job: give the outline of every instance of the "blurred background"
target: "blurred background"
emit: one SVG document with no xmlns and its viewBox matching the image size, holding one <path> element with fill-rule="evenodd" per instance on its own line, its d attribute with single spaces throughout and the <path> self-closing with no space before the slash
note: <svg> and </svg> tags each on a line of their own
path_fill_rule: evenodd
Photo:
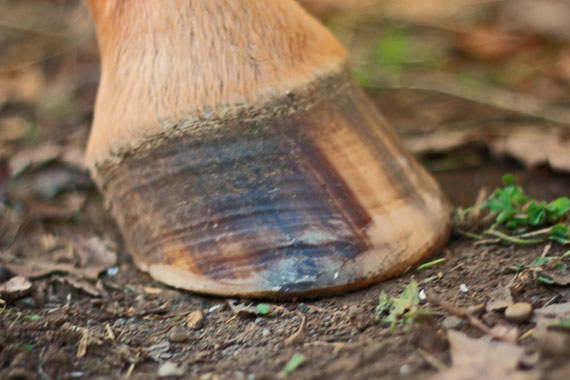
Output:
<svg viewBox="0 0 570 380">
<path fill-rule="evenodd" d="M 355 78 L 367 91 L 410 148 L 435 172 L 479 167 L 492 158 L 508 157 L 524 167 L 543 168 L 560 172 L 570 172 L 570 10 L 570 1 L 559 0 L 302 0 L 303 4 L 326 24 L 350 50 Z M 71 188 L 92 187 L 82 165 L 82 153 L 87 140 L 99 73 L 97 46 L 89 13 L 81 0 L 0 0 L 0 201 L 6 196 L 9 176 L 11 200 L 25 200 L 34 195 L 50 198 Z M 40 177 L 25 180 L 25 172 L 40 167 L 44 169 L 54 162 L 60 164 Z"/>
</svg>

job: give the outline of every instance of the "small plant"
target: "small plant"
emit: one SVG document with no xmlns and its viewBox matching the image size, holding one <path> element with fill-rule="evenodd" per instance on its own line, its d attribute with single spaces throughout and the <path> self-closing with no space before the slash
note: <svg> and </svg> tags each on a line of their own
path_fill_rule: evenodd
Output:
<svg viewBox="0 0 570 380">
<path fill-rule="evenodd" d="M 570 209 L 570 197 L 561 197 L 549 203 L 542 201 L 536 201 L 524 195 L 524 191 L 517 183 L 512 173 L 503 175 L 504 187 L 496 190 L 486 199 L 481 203 L 463 210 L 459 209 L 455 212 L 456 222 L 460 224 L 471 215 L 487 212 L 486 220 L 492 224 L 480 234 L 460 230 L 460 232 L 474 239 L 491 243 L 536 244 L 551 240 L 563 244 L 570 244 L 570 229 L 568 223 L 568 216 Z"/>
<path fill-rule="evenodd" d="M 539 284 L 553 285 L 555 284 L 564 286 L 567 285 L 567 281 L 565 274 L 568 269 L 567 259 L 570 258 L 570 250 L 560 256 L 541 256 L 536 258 L 528 264 L 523 262 L 517 262 L 502 269 L 504 274 L 530 272 L 534 272 L 536 281 Z M 564 275 L 561 278 L 560 275 Z"/>
<path fill-rule="evenodd" d="M 403 325 L 407 328 L 411 327 L 415 327 L 430 320 L 432 315 L 430 310 L 420 306 L 421 302 L 418 285 L 418 283 L 413 279 L 404 289 L 400 297 L 390 297 L 383 291 L 379 297 L 379 303 L 376 308 L 375 319 L 383 323 L 390 324 L 392 329 L 399 325 Z"/>
</svg>

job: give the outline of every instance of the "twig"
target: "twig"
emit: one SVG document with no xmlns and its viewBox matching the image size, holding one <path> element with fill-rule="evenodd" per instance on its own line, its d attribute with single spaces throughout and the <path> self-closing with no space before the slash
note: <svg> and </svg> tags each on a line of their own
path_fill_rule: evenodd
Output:
<svg viewBox="0 0 570 380">
<path fill-rule="evenodd" d="M 108 322 L 105 326 L 107 333 L 109 339 L 114 341 L 115 340 L 115 336 L 109 323 Z"/>
<path fill-rule="evenodd" d="M 129 367 L 127 371 L 124 376 L 126 378 L 130 378 L 131 375 L 134 370 L 135 366 L 135 363 L 132 363 Z"/>
<path fill-rule="evenodd" d="M 418 352 L 423 358 L 423 359 L 433 367 L 440 372 L 444 371 L 448 369 L 448 366 L 441 362 L 438 358 L 431 354 L 421 348 L 418 348 Z"/>
<path fill-rule="evenodd" d="M 447 312 L 455 315 L 466 320 L 473 326 L 477 328 L 484 333 L 494 338 L 499 340 L 504 341 L 511 343 L 517 343 L 512 341 L 512 339 L 507 336 L 501 334 L 497 334 L 496 332 L 489 328 L 481 321 L 477 318 L 471 314 L 465 309 L 456 307 L 444 301 L 433 295 L 426 293 L 426 298 L 428 302 L 440 307 Z"/>
<path fill-rule="evenodd" d="M 526 333 L 522 334 L 519 338 L 519 340 L 522 340 L 533 335 L 535 331 L 535 329 L 533 328 L 529 330 Z"/>
<path fill-rule="evenodd" d="M 501 89 L 493 86 L 485 86 L 481 84 L 475 88 L 462 85 L 456 76 L 442 73 L 436 74 L 430 73 L 429 77 L 425 76 L 419 76 L 410 81 L 413 84 L 397 88 L 438 92 L 465 99 L 481 104 L 487 105 L 509 111 L 534 117 L 553 122 L 567 128 L 570 127 L 570 110 L 560 107 L 548 105 L 534 97 Z"/>
<path fill-rule="evenodd" d="M 505 241 L 516 244 L 525 245 L 530 245 L 542 243 L 546 240 L 546 238 L 538 239 L 524 239 L 517 237 L 511 236 L 494 229 L 491 229 L 484 231 L 485 234 L 497 237 L 502 240 Z"/>
<path fill-rule="evenodd" d="M 335 342 L 319 341 L 315 341 L 313 342 L 308 342 L 303 345 L 306 346 L 329 346 L 333 348 L 333 354 L 334 354 L 338 353 L 341 349 L 345 348 L 356 347 L 360 347 L 362 346 L 362 342 Z"/>
<path fill-rule="evenodd" d="M 306 318 L 304 314 L 297 310 L 293 312 L 295 313 L 301 317 L 301 324 L 296 332 L 284 341 L 286 345 L 292 344 L 296 342 L 301 339 L 304 332 L 304 330 L 306 323 Z"/>
</svg>

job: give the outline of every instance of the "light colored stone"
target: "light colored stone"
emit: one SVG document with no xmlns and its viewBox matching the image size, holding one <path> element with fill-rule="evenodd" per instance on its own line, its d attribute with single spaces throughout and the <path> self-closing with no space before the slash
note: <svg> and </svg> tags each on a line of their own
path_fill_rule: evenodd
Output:
<svg viewBox="0 0 570 380">
<path fill-rule="evenodd" d="M 528 321 L 532 313 L 532 307 L 529 303 L 522 302 L 516 303 L 511 305 L 506 308 L 505 312 L 505 316 L 509 321 L 516 322 L 520 323 Z"/>
<path fill-rule="evenodd" d="M 184 327 L 182 326 L 175 326 L 168 332 L 167 336 L 168 340 L 172 343 L 181 343 L 185 342 L 190 339 L 190 334 L 188 330 Z"/>
<path fill-rule="evenodd" d="M 185 320 L 185 324 L 189 329 L 198 330 L 202 328 L 204 324 L 204 316 L 201 310 L 196 310 L 191 313 L 187 316 Z"/>
<path fill-rule="evenodd" d="M 456 316 L 450 316 L 446 318 L 442 321 L 442 326 L 447 329 L 457 329 L 461 327 L 464 323 L 463 319 Z"/>
<path fill-rule="evenodd" d="M 175 363 L 170 361 L 164 363 L 159 367 L 158 374 L 159 377 L 169 377 L 176 376 L 174 377 L 182 376 L 184 373 L 184 369 L 180 367 Z"/>
</svg>

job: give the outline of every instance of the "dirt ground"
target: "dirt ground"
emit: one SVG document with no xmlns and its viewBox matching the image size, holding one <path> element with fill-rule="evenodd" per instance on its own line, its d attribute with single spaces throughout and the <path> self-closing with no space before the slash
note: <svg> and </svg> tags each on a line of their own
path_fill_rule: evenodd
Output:
<svg viewBox="0 0 570 380">
<path fill-rule="evenodd" d="M 201 296 L 162 285 L 136 269 L 106 208 L 80 161 L 88 134 L 99 71 L 96 47 L 88 17 L 77 1 L 21 2 L 1 0 L 0 7 L 14 18 L 0 21 L 0 46 L 5 53 L 0 63 L 0 285 L 14 276 L 11 264 L 28 274 L 31 284 L 22 291 L 0 295 L 0 375 L 4 379 L 130 378 L 134 379 L 163 378 L 236 379 L 294 378 L 299 379 L 427 379 L 452 364 L 446 332 L 453 329 L 475 338 L 485 335 L 484 331 L 463 319 L 450 326 L 450 308 L 429 303 L 434 319 L 414 329 L 390 328 L 374 319 L 381 291 L 396 297 L 413 278 L 424 291 L 459 309 L 485 304 L 493 290 L 508 283 L 515 302 L 528 302 L 534 309 L 570 301 L 570 286 L 538 284 L 532 274 L 504 273 L 504 268 L 531 262 L 545 253 L 558 257 L 569 250 L 561 244 L 513 245 L 475 245 L 472 239 L 454 234 L 445 248 L 433 257 L 447 260 L 421 271 L 412 269 L 406 274 L 359 291 L 320 299 L 278 303 L 266 301 L 273 311 L 270 315 L 257 312 L 258 300 L 232 300 Z M 512 172 L 531 197 L 548 201 L 570 194 L 570 174 L 542 163 L 529 169 L 518 160 L 497 153 L 485 134 L 445 150 L 432 148 L 418 153 L 456 207 L 473 204 L 482 188 L 491 190 L 501 185 L 501 175 Z M 419 128 L 423 135 L 468 117 L 472 129 L 530 124 L 543 128 L 558 127 L 559 122 L 544 117 L 540 112 L 519 112 L 440 92 L 378 89 L 377 83 L 368 87 L 371 97 L 407 142 Z M 521 347 L 537 360 L 520 371 L 540 370 L 542 379 L 569 379 L 570 370 L 569 351 L 546 356 L 534 334 L 534 322 L 515 323 L 506 319 L 501 311 L 479 311 L 476 318 L 488 328 L 503 326 L 517 328 Z M 549 106 L 566 109 L 570 82 L 559 81 L 548 90 L 546 78 L 524 87 L 505 87 L 540 98 Z M 477 67 L 489 64 L 487 60 L 477 60 L 464 51 L 446 64 L 456 68 L 474 60 Z M 305 360 L 288 375 L 283 369 L 295 354 L 304 354 Z M 546 48 L 569 52 L 566 42 L 556 41 Z M 491 78 L 503 67 L 494 61 L 486 72 Z M 91 253 L 105 258 L 100 264 L 88 261 Z M 85 269 L 101 265 L 100 274 Z M 347 26 L 330 22 L 334 31 Z M 387 26 L 373 24 L 379 31 Z"/>
</svg>

